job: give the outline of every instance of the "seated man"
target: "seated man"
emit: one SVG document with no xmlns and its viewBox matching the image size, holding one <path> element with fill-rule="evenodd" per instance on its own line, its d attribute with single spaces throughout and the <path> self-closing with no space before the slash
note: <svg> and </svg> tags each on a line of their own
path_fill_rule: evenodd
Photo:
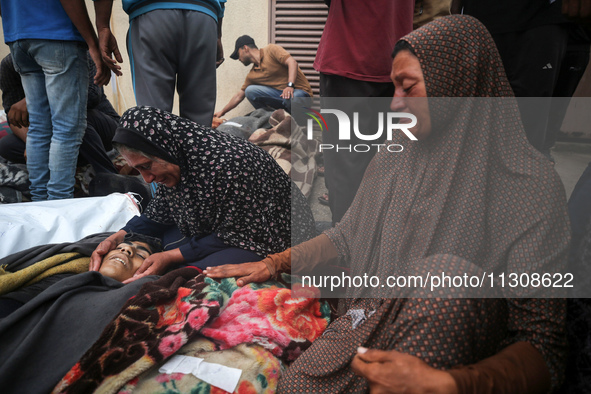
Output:
<svg viewBox="0 0 591 394">
<path fill-rule="evenodd" d="M 69 258 L 63 252 L 37 262 L 27 267 L 14 272 L 5 272 L 0 278 L 0 294 L 5 294 L 0 297 L 0 318 L 5 317 L 57 282 L 83 271 L 88 271 L 89 258 L 85 257 L 76 259 L 79 255 Z M 104 276 L 122 282 L 132 277 L 147 257 L 154 253 L 161 251 L 160 241 L 154 238 L 138 234 L 129 234 L 115 249 L 104 255 L 99 272 Z"/>
<path fill-rule="evenodd" d="M 106 152 L 112 149 L 111 141 L 119 120 L 119 116 L 106 97 L 102 88 L 94 83 L 94 76 L 96 72 L 96 66 L 88 55 L 89 75 L 89 80 L 87 110 L 87 127 L 79 150 L 79 164 L 81 158 L 85 164 L 91 164 L 96 173 L 118 173 Z M 21 81 L 21 76 L 15 69 L 11 53 L 0 62 L 0 90 L 2 90 L 2 102 L 6 113 L 10 128 L 13 133 L 0 139 L 0 156 L 11 162 L 24 164 L 26 160 L 26 138 L 29 124 L 28 120 L 29 116 L 26 103 L 25 94 Z"/>
<path fill-rule="evenodd" d="M 220 118 L 243 101 L 245 96 L 256 109 L 267 107 L 278 109 L 284 109 L 291 113 L 290 99 L 297 97 L 310 98 L 313 94 L 309 82 L 299 67 L 297 61 L 281 46 L 274 44 L 270 44 L 264 48 L 258 49 L 253 39 L 246 34 L 237 39 L 234 52 L 229 56 L 233 59 L 241 61 L 245 66 L 253 65 L 245 80 L 244 84 L 239 92 L 233 96 L 223 109 L 215 113 L 214 117 Z"/>
</svg>

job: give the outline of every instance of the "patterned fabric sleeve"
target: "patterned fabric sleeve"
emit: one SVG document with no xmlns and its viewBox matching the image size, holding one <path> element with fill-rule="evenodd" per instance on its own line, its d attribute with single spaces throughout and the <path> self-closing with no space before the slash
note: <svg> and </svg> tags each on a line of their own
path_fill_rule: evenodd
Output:
<svg viewBox="0 0 591 394">
<path fill-rule="evenodd" d="M 513 343 L 525 341 L 533 345 L 542 355 L 551 374 L 552 388 L 556 388 L 563 381 L 566 350 L 565 320 L 566 316 L 566 299 L 509 299 L 509 308 L 508 328 L 512 334 L 506 341 Z"/>
<path fill-rule="evenodd" d="M 340 227 L 336 226 L 338 227 L 333 227 L 327 230 L 323 233 L 328 237 L 338 252 L 339 260 L 346 264 L 350 263 L 350 258 L 349 247 L 346 241 L 346 239 Z"/>
<path fill-rule="evenodd" d="M 509 313 L 508 324 L 509 335 L 504 344 L 506 345 L 522 341 L 529 342 L 541 353 L 551 373 L 552 387 L 556 388 L 563 379 L 566 353 L 566 300 L 562 298 L 508 298 Z M 568 234 L 568 225 L 564 202 L 549 200 L 548 205 L 548 210 L 554 212 L 564 212 L 564 215 L 552 215 L 553 221 L 550 225 L 541 223 L 538 227 L 526 233 L 514 246 L 510 253 L 507 273 L 555 273 L 564 271 L 569 248 L 569 237 L 557 238 L 558 234 Z M 533 253 L 537 254 L 530 259 L 523 258 Z M 524 264 L 524 260 L 537 262 L 534 264 Z M 547 295 L 554 297 L 561 294 L 552 293 Z"/>
</svg>

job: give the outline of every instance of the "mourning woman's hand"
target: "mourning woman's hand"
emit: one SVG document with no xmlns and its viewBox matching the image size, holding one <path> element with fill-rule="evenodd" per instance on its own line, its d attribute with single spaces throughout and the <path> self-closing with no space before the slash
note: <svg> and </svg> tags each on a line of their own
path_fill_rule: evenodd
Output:
<svg viewBox="0 0 591 394">
<path fill-rule="evenodd" d="M 89 271 L 98 271 L 102 263 L 103 256 L 113 250 L 122 242 L 124 238 L 127 233 L 121 230 L 116 233 L 110 236 L 99 244 L 96 248 L 91 255 L 90 260 Z"/>
<path fill-rule="evenodd" d="M 185 261 L 179 249 L 178 248 L 173 250 L 153 254 L 147 257 L 138 269 L 132 278 L 123 281 L 124 285 L 149 275 L 161 275 L 165 273 L 171 265 Z"/>
<path fill-rule="evenodd" d="M 258 262 L 251 262 L 239 264 L 232 264 L 213 267 L 207 267 L 207 269 L 202 272 L 211 278 L 219 278 L 238 277 L 236 282 L 238 286 L 243 286 L 253 282 L 257 283 L 266 281 L 270 279 L 272 275 L 267 266 L 262 260 Z"/>
<path fill-rule="evenodd" d="M 354 373 L 367 379 L 370 389 L 370 393 L 405 393 L 409 394 L 418 393 L 457 393 L 457 387 L 453 378 L 449 373 L 433 368 L 418 357 L 393 350 L 387 351 L 359 348 L 357 354 L 351 363 L 351 368 Z"/>
</svg>

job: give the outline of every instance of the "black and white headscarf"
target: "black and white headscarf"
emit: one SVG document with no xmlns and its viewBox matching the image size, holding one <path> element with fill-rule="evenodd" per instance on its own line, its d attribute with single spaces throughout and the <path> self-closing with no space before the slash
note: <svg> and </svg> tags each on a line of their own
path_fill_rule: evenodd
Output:
<svg viewBox="0 0 591 394">
<path fill-rule="evenodd" d="M 183 234 L 193 237 L 205 236 L 214 233 L 229 245 L 265 255 L 282 251 L 294 244 L 310 238 L 315 232 L 313 216 L 305 198 L 282 169 L 268 153 L 247 141 L 205 127 L 165 111 L 149 107 L 137 107 L 127 110 L 122 117 L 117 134 L 127 134 L 134 137 L 139 136 L 156 148 L 152 154 L 177 164 L 180 168 L 180 182 L 172 188 L 160 186 L 154 199 L 149 203 L 144 215 L 154 221 L 165 224 L 176 224 Z"/>
</svg>

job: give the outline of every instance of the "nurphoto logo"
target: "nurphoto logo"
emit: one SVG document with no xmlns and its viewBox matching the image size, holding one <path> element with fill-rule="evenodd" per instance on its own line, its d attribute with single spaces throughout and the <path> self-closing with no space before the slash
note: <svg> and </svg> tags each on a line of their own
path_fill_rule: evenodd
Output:
<svg viewBox="0 0 591 394">
<path fill-rule="evenodd" d="M 358 140 L 365 141 L 379 141 L 385 131 L 387 141 L 391 140 L 394 132 L 403 132 L 410 141 L 417 141 L 417 139 L 410 130 L 417 124 L 417 117 L 411 113 L 399 112 L 378 112 L 378 128 L 376 132 L 372 134 L 365 134 L 360 131 L 359 124 L 359 113 L 354 111 L 352 123 L 348 114 L 340 110 L 334 109 L 321 109 L 320 112 L 307 107 L 303 107 L 309 112 L 305 113 L 310 117 L 307 120 L 307 137 L 309 140 L 313 139 L 313 128 L 315 122 L 323 133 L 338 133 L 338 140 L 344 142 L 351 141 L 352 133 Z M 378 151 L 384 147 L 390 152 L 402 152 L 403 146 L 399 144 L 393 144 L 387 145 L 382 143 L 350 144 L 323 144 L 318 145 L 320 152 L 327 150 L 365 152 L 370 151 L 374 146 Z M 323 114 L 330 114 L 336 116 L 338 124 L 338 130 L 329 129 Z"/>
</svg>

